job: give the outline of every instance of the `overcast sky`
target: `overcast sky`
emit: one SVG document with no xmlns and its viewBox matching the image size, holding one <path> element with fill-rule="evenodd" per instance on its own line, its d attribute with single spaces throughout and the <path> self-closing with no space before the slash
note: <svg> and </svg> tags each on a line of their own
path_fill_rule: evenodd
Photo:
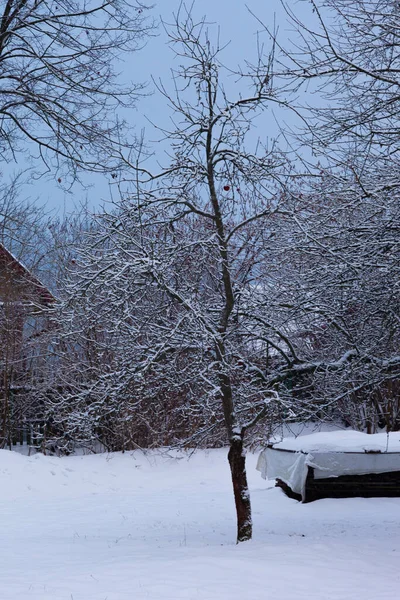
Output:
<svg viewBox="0 0 400 600">
<path fill-rule="evenodd" d="M 251 13 L 251 11 L 273 30 L 275 20 L 277 24 L 281 21 L 281 37 L 285 39 L 288 35 L 288 25 L 279 0 L 250 0 L 246 3 L 239 0 L 204 0 L 194 3 L 192 14 L 200 20 L 204 15 L 209 23 L 210 37 L 214 40 L 219 33 L 221 46 L 227 45 L 222 56 L 225 64 L 234 69 L 239 65 L 244 66 L 245 59 L 255 63 L 257 56 L 257 38 L 268 46 L 269 40 L 265 32 L 260 33 L 262 29 L 261 25 Z M 151 74 L 156 80 L 161 79 L 167 86 L 171 79 L 170 70 L 178 63 L 172 50 L 168 45 L 167 35 L 161 25 L 158 31 L 158 36 L 150 40 L 145 48 L 134 59 L 137 80 L 146 81 Z M 139 127 L 144 126 L 150 131 L 146 116 L 158 122 L 168 118 L 168 113 L 164 99 L 156 93 L 138 104 L 137 123 Z M 154 10 L 157 17 L 167 23 L 172 21 L 172 16 L 180 6 L 180 0 L 165 0 L 157 5 Z"/>
<path fill-rule="evenodd" d="M 246 4 L 240 0 L 204 0 L 195 2 L 193 12 L 197 19 L 206 16 L 212 33 L 216 33 L 219 26 L 221 43 L 229 43 L 224 55 L 227 64 L 233 68 L 247 60 L 253 61 L 257 55 L 257 33 L 262 29 L 260 23 L 250 14 L 249 9 L 272 29 L 275 22 L 279 29 L 279 40 L 284 43 L 291 35 L 285 14 L 278 0 L 248 0 Z M 86 179 L 94 186 L 86 190 L 77 184 L 69 194 L 54 180 L 45 175 L 40 181 L 24 187 L 24 195 L 33 199 L 37 197 L 39 202 L 62 213 L 72 211 L 75 203 L 88 198 L 90 205 L 96 207 L 111 197 L 107 181 L 100 176 L 91 176 Z M 167 45 L 167 37 L 161 25 L 156 36 L 148 40 L 146 47 L 127 60 L 123 68 L 123 76 L 138 82 L 149 82 L 148 91 L 152 90 L 151 75 L 157 80 L 161 78 L 166 85 L 171 81 L 170 69 L 174 66 L 174 55 Z M 157 92 L 140 101 L 129 118 L 139 132 L 144 128 L 147 140 L 151 141 L 158 137 L 149 123 L 148 119 L 162 125 L 168 122 L 169 114 L 165 101 Z M 180 0 L 165 0 L 156 4 L 153 10 L 154 18 L 170 22 L 173 14 L 179 8 Z M 272 132 L 277 132 L 274 116 L 270 112 L 265 128 Z M 294 2 L 290 5 L 304 11 L 304 2 Z M 261 37 L 267 44 L 269 38 L 265 35 Z M 12 167 L 16 173 L 20 165 Z"/>
</svg>

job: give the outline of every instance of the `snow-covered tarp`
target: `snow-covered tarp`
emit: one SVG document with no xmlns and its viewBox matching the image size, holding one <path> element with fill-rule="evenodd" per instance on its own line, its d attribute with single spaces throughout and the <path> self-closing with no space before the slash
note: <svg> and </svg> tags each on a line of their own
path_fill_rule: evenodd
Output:
<svg viewBox="0 0 400 600">
<path fill-rule="evenodd" d="M 314 479 L 320 479 L 345 475 L 359 475 L 400 471 L 400 432 L 374 434 L 370 435 L 355 431 L 345 430 L 343 431 L 325 432 L 285 439 L 278 442 L 271 443 L 259 456 L 257 467 L 264 479 L 270 479 L 279 478 L 304 499 L 306 480 L 309 466 L 314 469 Z"/>
</svg>

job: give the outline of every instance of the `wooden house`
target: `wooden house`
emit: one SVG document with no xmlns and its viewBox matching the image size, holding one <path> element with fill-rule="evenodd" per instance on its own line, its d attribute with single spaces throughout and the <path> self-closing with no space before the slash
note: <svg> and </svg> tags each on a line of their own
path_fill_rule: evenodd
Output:
<svg viewBox="0 0 400 600">
<path fill-rule="evenodd" d="M 45 306 L 51 304 L 55 299 L 49 290 L 10 252 L 0 243 L 0 302 L 16 303 L 34 306 Z"/>
<path fill-rule="evenodd" d="M 54 302 L 55 298 L 43 283 L 35 276 L 10 252 L 0 243 L 0 447 L 10 446 L 17 441 L 21 442 L 32 418 L 37 408 L 33 407 L 29 392 L 32 391 L 32 371 L 36 356 L 43 355 L 42 351 L 38 352 L 41 336 L 46 327 L 47 320 L 44 309 Z M 37 372 L 37 360 L 35 366 Z"/>
</svg>

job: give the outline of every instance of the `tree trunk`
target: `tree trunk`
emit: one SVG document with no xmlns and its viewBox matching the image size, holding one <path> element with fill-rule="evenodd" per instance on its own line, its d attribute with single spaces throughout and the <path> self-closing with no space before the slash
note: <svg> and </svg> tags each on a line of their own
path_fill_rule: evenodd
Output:
<svg viewBox="0 0 400 600">
<path fill-rule="evenodd" d="M 237 543 L 244 541 L 250 540 L 252 536 L 252 527 L 251 508 L 245 464 L 245 453 L 243 447 L 243 435 L 232 436 L 230 443 L 230 448 L 228 456 L 231 472 L 237 516 Z"/>
</svg>

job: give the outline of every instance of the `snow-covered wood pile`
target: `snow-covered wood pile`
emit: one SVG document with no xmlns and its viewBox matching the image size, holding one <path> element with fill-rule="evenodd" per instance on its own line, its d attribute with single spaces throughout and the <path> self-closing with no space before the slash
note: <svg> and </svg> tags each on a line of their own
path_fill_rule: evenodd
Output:
<svg viewBox="0 0 400 600">
<path fill-rule="evenodd" d="M 294 438 L 289 438 L 271 443 L 260 455 L 257 466 L 263 478 L 276 479 L 277 485 L 283 488 L 288 495 L 304 502 L 309 502 L 320 498 L 333 497 L 370 497 L 374 496 L 387 497 L 400 496 L 400 432 L 382 433 L 370 435 L 355 431 L 346 430 L 311 434 Z"/>
</svg>

